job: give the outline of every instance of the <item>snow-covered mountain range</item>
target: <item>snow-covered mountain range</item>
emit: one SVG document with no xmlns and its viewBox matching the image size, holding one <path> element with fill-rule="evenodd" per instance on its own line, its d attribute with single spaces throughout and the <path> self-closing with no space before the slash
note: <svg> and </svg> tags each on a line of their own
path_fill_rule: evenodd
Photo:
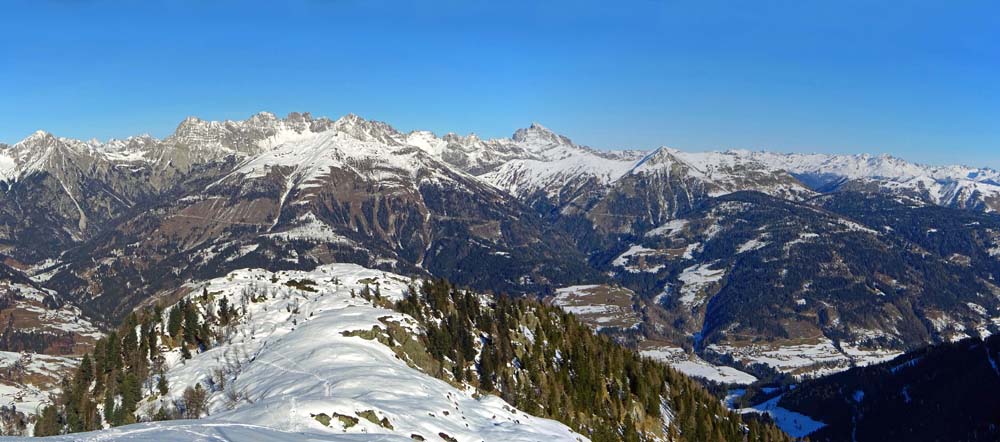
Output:
<svg viewBox="0 0 1000 442">
<path fill-rule="evenodd" d="M 790 154 L 760 151 L 686 152 L 662 146 L 651 151 L 603 151 L 578 145 L 536 123 L 515 132 L 511 138 L 483 140 L 474 135 L 463 136 L 450 133 L 440 137 L 428 131 L 401 132 L 384 123 L 365 120 L 353 114 L 334 120 L 294 112 L 284 119 L 264 112 L 242 121 L 204 121 L 192 116 L 182 121 L 173 135 L 161 140 L 145 135 L 105 142 L 68 139 L 39 131 L 13 145 L 0 149 L 0 178 L 9 183 L 39 172 L 56 173 L 70 162 L 85 168 L 140 166 L 156 170 L 187 167 L 231 156 L 247 159 L 295 145 L 312 144 L 321 150 L 333 144 L 319 140 L 322 133 L 340 133 L 345 138 L 387 147 L 382 152 L 345 150 L 366 158 L 391 160 L 390 151 L 411 147 L 521 197 L 540 191 L 555 193 L 576 181 L 592 179 L 599 185 L 610 185 L 630 174 L 679 169 L 713 187 L 712 196 L 750 188 L 781 194 L 801 189 L 758 189 L 745 182 L 747 172 L 774 174 L 788 173 L 800 179 L 804 187 L 827 190 L 850 184 L 872 184 L 937 204 L 995 211 L 1000 190 L 1000 171 L 964 166 L 925 166 L 887 155 Z M 281 155 L 268 155 L 255 161 L 282 165 Z M 288 158 L 284 161 L 304 161 L 308 158 Z"/>
</svg>

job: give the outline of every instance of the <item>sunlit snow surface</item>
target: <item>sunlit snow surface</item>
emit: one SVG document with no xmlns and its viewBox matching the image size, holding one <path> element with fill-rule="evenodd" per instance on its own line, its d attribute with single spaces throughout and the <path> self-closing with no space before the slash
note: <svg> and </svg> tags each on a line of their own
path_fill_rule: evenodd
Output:
<svg viewBox="0 0 1000 442">
<path fill-rule="evenodd" d="M 441 433 L 460 440 L 509 441 L 566 441 L 587 440 L 559 422 L 529 416 L 494 396 L 477 397 L 472 390 L 462 390 L 410 367 L 388 347 L 376 341 L 342 335 L 346 332 L 367 331 L 391 321 L 412 329 L 418 326 L 410 317 L 377 306 L 351 292 L 360 293 L 366 283 L 373 289 L 379 286 L 382 297 L 399 300 L 410 281 L 403 277 L 350 264 L 331 264 L 309 271 L 270 272 L 262 270 L 239 270 L 206 284 L 215 301 L 224 296 L 237 305 L 249 286 L 257 293 L 268 293 L 264 301 L 247 303 L 250 319 L 237 327 L 229 342 L 221 344 L 184 362 L 175 351 L 167 354 L 170 391 L 166 399 L 149 400 L 139 405 L 140 412 L 149 412 L 180 397 L 183 387 L 199 383 L 211 390 L 210 378 L 213 370 L 236 358 L 242 367 L 230 382 L 233 390 L 243 393 L 247 399 L 228 405 L 223 391 L 212 393 L 209 400 L 210 416 L 197 421 L 135 425 L 82 437 L 74 435 L 64 440 L 230 440 L 234 441 L 281 440 L 409 440 L 414 433 L 428 440 L 442 440 Z M 391 429 L 360 417 L 357 424 L 346 428 L 334 417 L 327 426 L 313 417 L 318 414 L 355 416 L 369 410 L 392 425 Z M 286 284 L 291 281 L 313 280 L 316 292 L 299 290 Z M 192 297 L 201 296 L 203 284 L 192 284 Z"/>
<path fill-rule="evenodd" d="M 107 430 L 50 437 L 42 439 L 34 438 L 0 438 L 3 440 L 27 442 L 41 440 L 84 442 L 127 441 L 188 442 L 229 441 L 252 442 L 400 442 L 406 441 L 413 442 L 411 438 L 398 435 L 382 434 L 337 434 L 313 432 L 288 432 L 275 430 L 264 426 L 214 421 L 208 421 L 203 419 L 136 424 Z"/>
</svg>

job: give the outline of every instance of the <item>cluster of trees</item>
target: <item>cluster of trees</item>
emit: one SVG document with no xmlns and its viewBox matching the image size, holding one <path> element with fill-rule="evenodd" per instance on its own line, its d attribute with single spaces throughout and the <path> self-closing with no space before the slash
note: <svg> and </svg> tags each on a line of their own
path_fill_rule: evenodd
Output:
<svg viewBox="0 0 1000 442">
<path fill-rule="evenodd" d="M 73 333 L 65 332 L 48 332 L 20 330 L 9 324 L 0 334 L 0 351 L 19 352 L 27 351 L 32 353 L 65 354 L 72 353 L 76 340 Z"/>
<path fill-rule="evenodd" d="M 163 351 L 179 347 L 183 358 L 190 358 L 192 350 L 204 350 L 215 340 L 210 324 L 230 321 L 237 311 L 225 300 L 219 300 L 217 309 L 201 307 L 211 305 L 208 292 L 203 292 L 202 296 L 193 300 L 183 299 L 166 312 L 166 322 L 162 321 L 164 310 L 159 306 L 131 313 L 118 328 L 97 341 L 92 353 L 84 355 L 74 375 L 62 382 L 62 392 L 52 404 L 43 409 L 35 428 L 35 435 L 42 436 L 87 431 L 134 423 L 139 402 L 147 395 L 166 395 L 170 389 L 165 376 Z M 160 409 L 154 416 L 158 419 L 169 419 L 177 416 L 196 417 L 203 411 L 206 394 L 200 387 L 187 390 L 175 410 Z"/>
<path fill-rule="evenodd" d="M 771 424 L 757 421 L 745 422 L 697 383 L 661 363 L 645 358 L 592 331 L 572 315 L 534 301 L 499 296 L 486 305 L 474 294 L 460 290 L 443 280 L 423 284 L 394 307 L 416 318 L 426 329 L 427 351 L 445 367 L 439 375 L 449 380 L 471 384 L 483 392 L 494 393 L 528 413 L 558 420 L 596 441 L 641 441 L 656 436 L 675 441 L 786 441 L 787 436 Z"/>
</svg>

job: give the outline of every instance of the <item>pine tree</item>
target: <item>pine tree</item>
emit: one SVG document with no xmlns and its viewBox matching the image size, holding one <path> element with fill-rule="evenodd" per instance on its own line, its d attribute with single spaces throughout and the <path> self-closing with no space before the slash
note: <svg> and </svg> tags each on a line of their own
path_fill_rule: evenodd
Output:
<svg viewBox="0 0 1000 442">
<path fill-rule="evenodd" d="M 494 389 L 494 383 L 493 378 L 495 371 L 494 351 L 492 345 L 488 345 L 484 347 L 480 356 L 479 373 L 479 388 L 486 392 L 492 392 Z"/>
<path fill-rule="evenodd" d="M 137 405 L 142 397 L 140 384 L 135 375 L 130 373 L 125 375 L 121 390 L 121 403 L 120 408 L 123 415 L 123 423 L 135 423 L 134 414 Z"/>
<path fill-rule="evenodd" d="M 89 388 L 94 376 L 94 371 L 89 354 L 85 354 L 77 371 L 76 380 L 76 388 L 83 390 Z"/>
<path fill-rule="evenodd" d="M 34 431 L 34 435 L 39 437 L 56 435 L 61 433 L 58 410 L 55 405 L 48 405 L 43 408 L 38 421 L 35 426 Z"/>
<path fill-rule="evenodd" d="M 182 328 L 183 320 L 183 313 L 185 302 L 181 300 L 175 307 L 171 308 L 168 317 L 167 329 L 170 336 L 174 338 L 178 337 Z"/>
<path fill-rule="evenodd" d="M 225 325 L 229 323 L 230 317 L 228 298 L 224 296 L 219 300 L 218 307 L 218 314 L 219 320 L 222 325 Z"/>
<path fill-rule="evenodd" d="M 199 333 L 201 330 L 200 328 L 198 314 L 193 304 L 187 303 L 184 312 L 184 323 L 183 327 L 184 331 L 184 342 L 191 344 L 198 344 L 202 341 Z"/>
<path fill-rule="evenodd" d="M 115 425 L 116 406 L 115 395 L 109 390 L 105 393 L 104 412 L 104 420 L 113 425 Z"/>
<path fill-rule="evenodd" d="M 157 389 L 160 395 L 162 396 L 166 395 L 169 391 L 169 387 L 168 382 L 164 373 L 160 372 L 158 378 L 157 385 Z"/>
</svg>

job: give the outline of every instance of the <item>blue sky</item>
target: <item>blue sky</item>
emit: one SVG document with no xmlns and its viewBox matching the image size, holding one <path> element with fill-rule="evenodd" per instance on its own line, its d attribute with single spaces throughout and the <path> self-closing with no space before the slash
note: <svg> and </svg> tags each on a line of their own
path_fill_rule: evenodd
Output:
<svg viewBox="0 0 1000 442">
<path fill-rule="evenodd" d="M 186 115 L 211 119 L 241 119 L 264 109 L 277 113 L 304 111 L 335 117 L 351 112 L 390 123 L 399 128 L 505 136 L 535 120 L 584 144 L 602 148 L 670 146 L 687 150 L 739 148 L 836 153 L 887 153 L 930 164 L 959 163 L 1000 167 L 1000 3 L 985 1 L 828 1 L 746 2 L 680 1 L 592 2 L 383 1 L 189 2 L 62 1 L 5 1 L 0 12 L 0 142 L 15 142 L 39 128 L 67 137 L 104 139 L 140 133 L 167 136 Z"/>
</svg>

